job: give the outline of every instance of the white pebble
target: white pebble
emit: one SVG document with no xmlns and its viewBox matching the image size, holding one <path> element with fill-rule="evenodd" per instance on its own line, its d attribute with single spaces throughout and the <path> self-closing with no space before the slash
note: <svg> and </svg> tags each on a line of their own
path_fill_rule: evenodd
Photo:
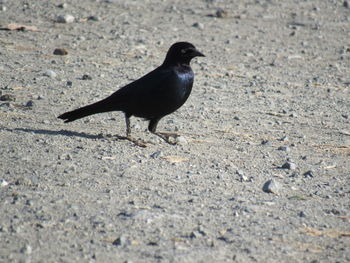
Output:
<svg viewBox="0 0 350 263">
<path fill-rule="evenodd" d="M 70 23 L 74 22 L 75 18 L 71 15 L 67 14 L 65 15 L 60 15 L 58 16 L 56 21 L 59 23 Z"/>
<path fill-rule="evenodd" d="M 204 29 L 204 25 L 201 23 L 197 22 L 195 23 L 191 26 L 198 28 L 202 30 Z"/>
<path fill-rule="evenodd" d="M 56 78 L 57 77 L 57 73 L 51 70 L 47 70 L 42 74 L 45 76 L 52 78 Z"/>
<path fill-rule="evenodd" d="M 0 180 L 2 182 L 0 183 L 1 187 L 4 187 L 8 185 L 8 182 L 3 179 Z"/>
<path fill-rule="evenodd" d="M 281 191 L 281 187 L 277 181 L 273 179 L 269 180 L 264 184 L 263 189 L 264 192 L 277 194 Z"/>
<path fill-rule="evenodd" d="M 187 139 L 183 136 L 177 136 L 176 139 L 176 144 L 181 145 L 187 145 L 188 143 Z"/>
</svg>

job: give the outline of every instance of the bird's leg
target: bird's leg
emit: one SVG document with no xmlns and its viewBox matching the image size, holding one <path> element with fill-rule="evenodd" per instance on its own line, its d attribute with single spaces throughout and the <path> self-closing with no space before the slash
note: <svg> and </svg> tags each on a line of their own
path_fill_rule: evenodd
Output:
<svg viewBox="0 0 350 263">
<path fill-rule="evenodd" d="M 126 129 L 126 137 L 130 137 L 131 133 L 130 120 L 130 115 L 129 117 L 126 113 L 125 115 Z"/>
<path fill-rule="evenodd" d="M 116 136 L 120 139 L 128 140 L 129 141 L 140 147 L 147 147 L 146 143 L 140 140 L 135 139 L 131 137 L 130 117 L 130 115 L 126 114 L 125 114 L 126 130 L 126 136 Z"/>
<path fill-rule="evenodd" d="M 179 136 L 178 134 L 174 133 L 160 132 L 156 132 L 157 125 L 160 119 L 161 118 L 156 118 L 158 119 L 151 119 L 149 123 L 148 130 L 152 133 L 160 137 L 161 138 L 166 142 L 172 145 L 176 145 L 176 141 L 172 140 L 170 140 L 170 138 L 174 138 Z"/>
</svg>

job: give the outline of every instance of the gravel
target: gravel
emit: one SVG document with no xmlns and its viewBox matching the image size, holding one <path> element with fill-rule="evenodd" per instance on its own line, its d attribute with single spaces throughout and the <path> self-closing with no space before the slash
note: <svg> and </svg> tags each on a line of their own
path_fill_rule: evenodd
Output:
<svg viewBox="0 0 350 263">
<path fill-rule="evenodd" d="M 298 262 L 349 262 L 350 173 L 349 70 L 350 66 L 349 35 L 349 8 L 345 1 L 190 1 L 106 1 L 58 1 L 3 1 L 0 22 L 3 28 L 12 23 L 37 27 L 38 31 L 0 30 L 0 96 L 11 95 L 15 100 L 0 101 L 0 262 Z M 142 148 L 118 137 L 125 135 L 124 115 L 118 112 L 99 114 L 66 124 L 56 118 L 59 114 L 101 99 L 160 65 L 170 45 L 177 41 L 190 41 L 207 56 L 192 62 L 195 79 L 192 94 L 182 108 L 161 120 L 158 126 L 159 131 L 179 134 L 177 145 L 169 145 L 147 131 L 147 123 L 141 119 L 131 118 L 132 136 L 147 143 L 147 148 Z M 58 48 L 68 51 L 67 55 L 54 55 L 53 51 Z M 57 16 L 70 14 L 74 19 L 64 19 L 58 24 Z M 267 192 L 261 189 L 269 181 Z M 280 168 L 284 163 L 289 163 L 285 170 Z"/>
</svg>

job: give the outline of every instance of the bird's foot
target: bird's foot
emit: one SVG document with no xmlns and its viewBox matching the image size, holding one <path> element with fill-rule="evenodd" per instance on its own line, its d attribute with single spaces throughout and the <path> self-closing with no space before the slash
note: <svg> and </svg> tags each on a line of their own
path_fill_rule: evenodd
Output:
<svg viewBox="0 0 350 263">
<path fill-rule="evenodd" d="M 136 139 L 129 136 L 126 136 L 128 137 L 124 137 L 128 140 L 133 143 L 137 146 L 144 148 L 147 147 L 147 143 L 144 141 L 140 139 Z"/>
<path fill-rule="evenodd" d="M 108 139 L 110 139 L 114 137 L 118 139 L 119 140 L 127 140 L 131 142 L 137 146 L 144 148 L 147 147 L 146 141 L 145 143 L 144 141 L 140 139 L 136 139 L 132 137 L 129 135 L 130 136 L 113 135 L 106 135 L 108 136 L 104 136 Z"/>
<path fill-rule="evenodd" d="M 169 144 L 174 145 L 178 144 L 178 140 L 177 139 L 180 135 L 176 133 L 162 132 L 155 132 L 154 134 L 158 136 L 163 139 L 163 140 Z"/>
<path fill-rule="evenodd" d="M 171 137 L 175 137 L 174 138 L 181 136 L 182 135 L 174 132 L 156 132 L 165 136 Z"/>
<path fill-rule="evenodd" d="M 127 140 L 131 142 L 137 146 L 144 148 L 147 147 L 146 141 L 145 143 L 144 141 L 140 139 L 136 139 L 130 136 L 118 136 L 119 139 L 122 139 Z"/>
</svg>

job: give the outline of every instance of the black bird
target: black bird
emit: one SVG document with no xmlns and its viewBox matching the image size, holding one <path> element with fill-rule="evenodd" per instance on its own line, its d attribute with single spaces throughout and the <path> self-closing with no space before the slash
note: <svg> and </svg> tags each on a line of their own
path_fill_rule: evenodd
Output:
<svg viewBox="0 0 350 263">
<path fill-rule="evenodd" d="M 169 143 L 173 144 L 168 138 L 173 134 L 156 132 L 157 125 L 160 119 L 169 114 L 174 112 L 184 104 L 188 98 L 192 89 L 194 78 L 194 74 L 190 66 L 190 61 L 195 57 L 204 55 L 195 48 L 195 46 L 187 42 L 177 42 L 170 47 L 162 65 L 139 79 L 121 88 L 107 98 L 92 104 L 63 114 L 57 117 L 67 122 L 70 122 L 90 115 L 100 113 L 112 111 L 121 111 L 125 113 L 126 127 L 126 138 L 134 143 L 138 143 L 131 138 L 130 117 L 133 116 L 140 117 L 149 120 L 148 130 L 157 135 Z"/>
</svg>

